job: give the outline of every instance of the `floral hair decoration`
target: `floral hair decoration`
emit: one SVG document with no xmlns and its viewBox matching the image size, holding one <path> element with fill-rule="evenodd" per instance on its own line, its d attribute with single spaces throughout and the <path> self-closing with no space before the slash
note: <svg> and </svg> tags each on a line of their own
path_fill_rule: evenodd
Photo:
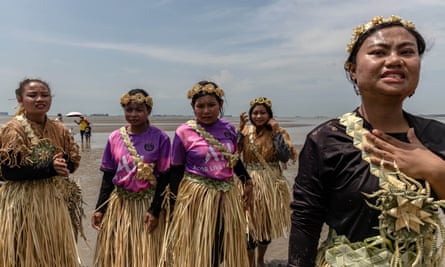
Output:
<svg viewBox="0 0 445 267">
<path fill-rule="evenodd" d="M 272 108 L 272 104 L 271 100 L 265 97 L 261 97 L 253 99 L 250 103 L 250 107 L 254 107 L 252 106 L 259 104 L 263 104 L 269 107 L 270 108 Z"/>
<path fill-rule="evenodd" d="M 405 27 L 410 29 L 415 30 L 415 25 L 411 21 L 405 20 L 398 16 L 393 15 L 387 18 L 383 18 L 382 16 L 377 16 L 373 18 L 370 22 L 357 26 L 353 31 L 351 40 L 350 41 L 347 46 L 347 52 L 350 53 L 352 52 L 354 46 L 359 38 L 369 30 L 374 27 L 380 24 L 387 23 L 399 23 Z"/>
<path fill-rule="evenodd" d="M 187 97 L 188 99 L 192 99 L 195 95 L 201 92 L 204 92 L 208 94 L 212 94 L 213 93 L 217 95 L 217 96 L 221 98 L 224 96 L 224 90 L 218 87 L 215 87 L 215 85 L 211 83 L 208 83 L 204 85 L 202 85 L 198 83 L 191 89 L 187 92 Z"/>
<path fill-rule="evenodd" d="M 129 95 L 127 92 L 126 94 L 122 95 L 120 100 L 120 104 L 123 106 L 125 106 L 130 102 L 132 101 L 138 104 L 145 104 L 149 106 L 149 107 L 153 107 L 153 103 L 152 98 L 151 96 L 145 96 L 141 93 L 137 93 L 133 95 Z"/>
</svg>

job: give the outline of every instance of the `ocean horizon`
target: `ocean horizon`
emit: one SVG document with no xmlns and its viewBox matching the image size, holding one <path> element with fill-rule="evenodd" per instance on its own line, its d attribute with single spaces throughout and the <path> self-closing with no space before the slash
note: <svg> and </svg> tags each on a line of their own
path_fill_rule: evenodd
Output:
<svg viewBox="0 0 445 267">
<path fill-rule="evenodd" d="M 298 146 L 303 145 L 307 134 L 316 126 L 334 117 L 323 116 L 307 117 L 296 117 L 276 117 L 276 119 L 282 128 L 283 126 L 288 132 L 293 143 Z M 107 115 L 91 116 L 85 115 L 92 125 L 92 132 L 90 148 L 104 148 L 109 135 L 112 131 L 121 127 L 122 126 L 127 124 L 123 115 Z M 166 116 L 162 115 L 154 115 L 149 118 L 151 123 L 155 126 L 163 130 L 169 135 L 172 140 L 176 127 L 188 120 L 193 118 L 193 116 L 181 115 L 172 115 Z M 81 143 L 78 127 L 78 125 L 73 121 L 79 118 L 74 118 L 64 117 L 64 124 L 72 132 L 76 142 Z M 445 115 L 441 114 L 434 114 L 430 115 L 419 115 L 424 117 L 434 119 L 439 121 L 445 123 Z M 224 119 L 228 120 L 234 124 L 237 128 L 239 121 L 239 116 L 225 116 Z M 14 116 L 0 116 L 0 126 L 10 120 Z M 55 115 L 49 115 L 50 118 L 55 118 Z"/>
</svg>

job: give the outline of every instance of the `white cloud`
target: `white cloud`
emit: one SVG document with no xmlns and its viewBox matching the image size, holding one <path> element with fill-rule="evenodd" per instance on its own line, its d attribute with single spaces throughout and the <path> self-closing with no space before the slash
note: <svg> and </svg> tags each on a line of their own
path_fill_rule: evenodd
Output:
<svg viewBox="0 0 445 267">
<path fill-rule="evenodd" d="M 349 111 L 356 105 L 357 99 L 345 77 L 342 65 L 346 56 L 345 48 L 354 27 L 377 15 L 387 16 L 395 14 L 414 21 L 426 38 L 435 42 L 432 50 L 425 55 L 422 82 L 420 92 L 409 102 L 421 101 L 428 104 L 415 105 L 426 111 L 440 111 L 443 105 L 434 102 L 444 97 L 435 97 L 432 105 L 427 100 L 440 84 L 439 73 L 443 72 L 442 59 L 445 49 L 445 22 L 441 19 L 445 14 L 444 1 L 403 1 L 403 5 L 394 0 L 381 1 L 347 0 L 281 0 L 252 2 L 234 1 L 213 3 L 202 1 L 192 1 L 186 5 L 181 1 L 163 0 L 145 7 L 144 1 L 137 2 L 132 8 L 146 10 L 145 16 L 126 25 L 121 23 L 134 18 L 119 18 L 120 24 L 114 24 L 122 12 L 111 4 L 103 9 L 95 7 L 101 20 L 97 21 L 92 17 L 83 17 L 82 25 L 89 24 L 92 28 L 79 33 L 63 29 L 54 30 L 53 25 L 42 25 L 36 20 L 36 27 L 11 28 L 3 34 L 3 38 L 15 44 L 2 50 L 11 51 L 11 59 L 0 62 L 1 92 L 11 95 L 12 89 L 22 77 L 35 73 L 56 84 L 57 94 L 55 109 L 72 108 L 72 104 L 85 103 L 85 107 L 93 113 L 121 112 L 116 102 L 122 91 L 134 87 L 146 87 L 156 100 L 156 113 L 176 113 L 191 112 L 185 94 L 186 90 L 201 79 L 213 80 L 222 86 L 227 93 L 228 113 L 239 114 L 252 98 L 262 95 L 273 99 L 275 113 L 280 114 L 304 115 L 337 114 L 340 110 Z M 101 105 L 96 105 L 90 98 L 92 90 L 103 98 Z M 112 32 L 108 35 L 97 34 L 104 24 Z M 24 13 L 31 21 L 38 12 Z M 150 10 L 155 10 L 163 15 L 149 14 Z M 63 23 L 64 19 L 61 14 L 56 19 Z M 155 23 L 164 31 L 156 31 Z M 0 100 L 0 106 L 10 105 Z M 25 57 L 29 62 L 18 60 Z M 150 31 L 144 31 L 148 24 Z"/>
</svg>

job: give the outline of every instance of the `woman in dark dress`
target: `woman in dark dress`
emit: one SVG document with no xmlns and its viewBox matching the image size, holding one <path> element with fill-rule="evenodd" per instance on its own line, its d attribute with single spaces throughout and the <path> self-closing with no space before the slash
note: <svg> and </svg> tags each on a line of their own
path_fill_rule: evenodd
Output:
<svg viewBox="0 0 445 267">
<path fill-rule="evenodd" d="M 299 169 L 293 189 L 292 222 L 289 244 L 289 266 L 336 266 L 340 260 L 349 266 L 439 266 L 442 242 L 437 235 L 443 227 L 439 217 L 441 202 L 445 195 L 445 124 L 410 114 L 403 110 L 404 100 L 413 95 L 417 87 L 420 76 L 421 58 L 425 50 L 425 42 L 412 23 L 395 16 L 387 18 L 375 17 L 371 22 L 359 26 L 354 30 L 353 37 L 347 48 L 349 55 L 345 64 L 345 69 L 354 87 L 361 98 L 361 105 L 352 112 L 321 124 L 308 134 L 299 159 Z M 317 247 L 323 222 L 329 226 L 330 232 L 327 242 L 321 248 L 316 262 Z"/>
</svg>

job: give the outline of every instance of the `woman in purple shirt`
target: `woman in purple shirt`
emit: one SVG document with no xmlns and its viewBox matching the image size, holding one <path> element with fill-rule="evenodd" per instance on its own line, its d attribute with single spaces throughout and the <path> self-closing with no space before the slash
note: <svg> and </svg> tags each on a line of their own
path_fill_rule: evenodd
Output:
<svg viewBox="0 0 445 267">
<path fill-rule="evenodd" d="M 100 192 L 96 208 L 92 218 L 92 227 L 99 231 L 96 247 L 94 266 L 103 267 L 157 266 L 161 252 L 164 230 L 164 213 L 159 209 L 152 209 L 148 212 L 150 205 L 161 207 L 152 203 L 155 195 L 161 193 L 156 190 L 158 183 L 162 184 L 170 162 L 170 140 L 167 134 L 149 123 L 148 117 L 152 110 L 152 99 L 143 89 L 133 89 L 121 97 L 120 103 L 124 110 L 125 118 L 129 124 L 111 133 L 108 139 L 103 155 L 101 169 L 104 173 Z"/>
<path fill-rule="evenodd" d="M 249 204 L 252 191 L 252 185 L 248 174 L 238 157 L 237 148 L 237 134 L 233 125 L 219 117 L 222 112 L 224 91 L 213 82 L 201 81 L 187 92 L 196 118 L 187 122 L 177 128 L 173 142 L 170 180 L 170 184 L 173 194 L 177 192 L 176 201 L 172 217 L 171 227 L 168 234 L 168 263 L 174 266 L 188 267 L 203 266 L 248 266 L 246 234 L 247 223 L 245 218 L 245 209 Z M 244 183 L 243 193 L 235 184 L 235 175 Z"/>
</svg>

